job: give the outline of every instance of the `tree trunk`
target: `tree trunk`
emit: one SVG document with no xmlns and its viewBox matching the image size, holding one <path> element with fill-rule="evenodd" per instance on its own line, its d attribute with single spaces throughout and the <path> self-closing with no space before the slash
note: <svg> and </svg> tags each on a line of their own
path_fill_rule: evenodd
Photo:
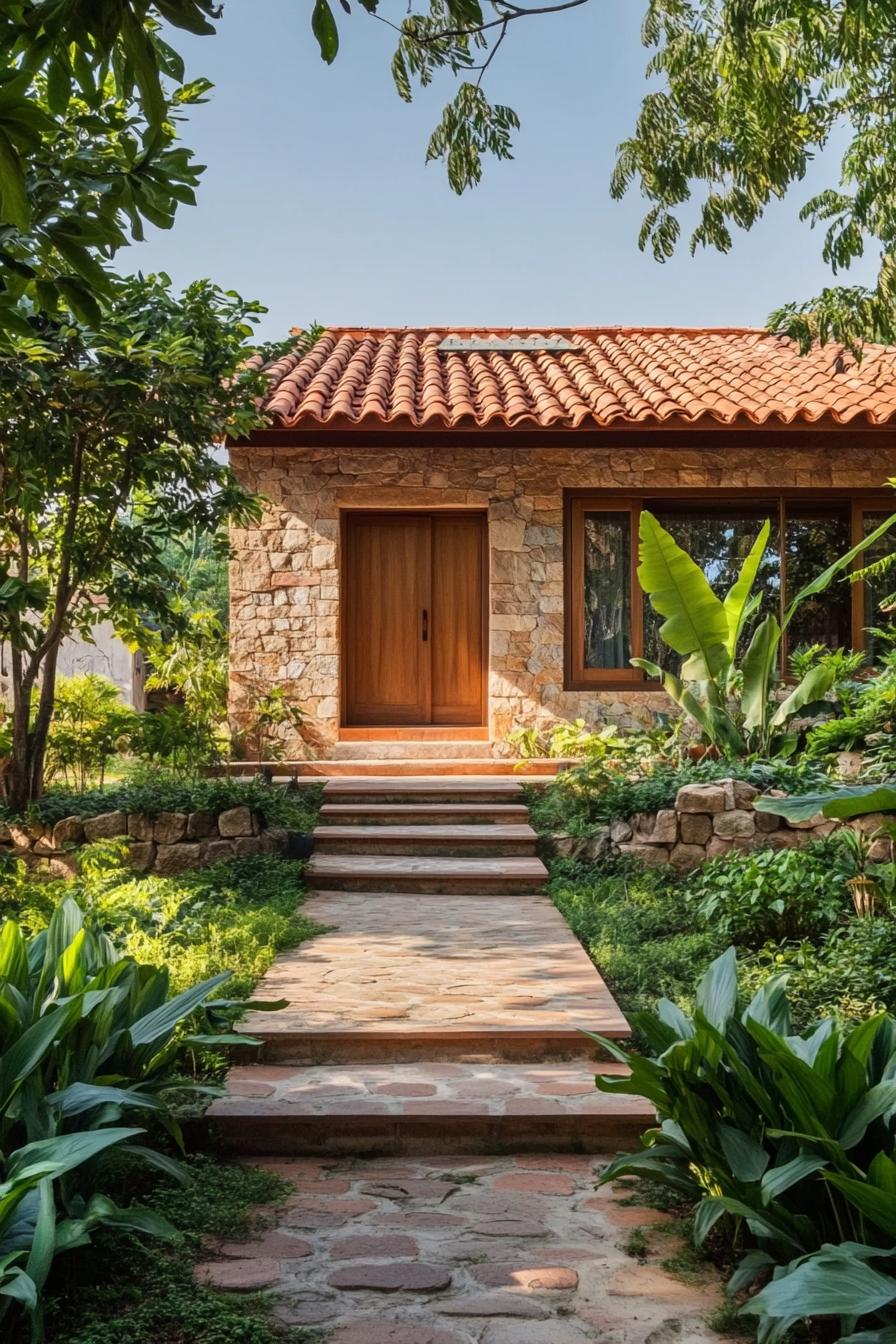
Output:
<svg viewBox="0 0 896 1344">
<path fill-rule="evenodd" d="M 34 684 L 27 676 L 17 675 L 17 668 L 13 667 L 13 743 L 11 759 L 5 778 L 7 801 L 13 812 L 23 812 L 43 795 L 44 771 L 47 741 L 55 697 L 58 651 L 58 645 L 48 652 L 44 658 L 37 713 L 32 725 L 31 718 Z"/>
</svg>

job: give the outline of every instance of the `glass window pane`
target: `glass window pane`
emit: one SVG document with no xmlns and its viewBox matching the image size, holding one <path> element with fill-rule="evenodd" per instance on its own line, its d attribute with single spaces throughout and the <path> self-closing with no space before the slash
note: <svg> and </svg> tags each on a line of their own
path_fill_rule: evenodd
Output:
<svg viewBox="0 0 896 1344">
<path fill-rule="evenodd" d="M 864 581 L 864 599 L 863 624 L 866 628 L 881 627 L 892 622 L 892 613 L 882 613 L 879 608 L 880 603 L 893 595 L 896 590 L 896 565 L 887 572 Z M 896 526 L 864 552 L 860 564 L 869 565 L 884 558 L 896 551 Z M 863 514 L 863 532 L 867 537 L 890 516 L 890 512 L 883 510 Z M 873 661 L 878 652 L 873 635 L 865 634 L 865 646 L 869 659 Z"/>
<path fill-rule="evenodd" d="M 786 508 L 786 529 L 787 601 L 791 599 L 850 548 L 850 524 L 846 511 L 835 513 L 820 506 L 811 510 Z M 821 644 L 828 648 L 851 646 L 851 590 L 847 580 L 835 580 L 826 591 L 806 600 L 800 607 L 788 628 L 787 643 L 790 651 L 801 645 Z"/>
<path fill-rule="evenodd" d="M 587 669 L 628 669 L 631 652 L 631 518 L 629 512 L 590 512 L 585 514 L 584 560 L 584 664 Z"/>
<path fill-rule="evenodd" d="M 718 510 L 708 506 L 699 513 L 665 510 L 660 506 L 648 504 L 661 524 L 701 568 L 716 594 L 723 599 L 734 582 L 766 518 L 771 517 L 772 527 L 769 542 L 753 590 L 763 596 L 760 608 L 746 628 L 741 647 L 744 648 L 757 621 L 769 611 L 777 609 L 780 587 L 777 510 L 771 506 L 766 511 L 740 510 L 734 504 Z M 660 640 L 659 630 L 664 618 L 658 615 L 645 596 L 644 619 L 644 657 L 676 672 L 682 660 Z"/>
</svg>

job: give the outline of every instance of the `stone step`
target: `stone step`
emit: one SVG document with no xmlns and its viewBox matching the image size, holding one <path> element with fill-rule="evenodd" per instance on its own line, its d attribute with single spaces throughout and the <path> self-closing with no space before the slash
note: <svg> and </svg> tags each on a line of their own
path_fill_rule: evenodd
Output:
<svg viewBox="0 0 896 1344">
<path fill-rule="evenodd" d="M 583 1029 L 617 1039 L 629 1036 L 630 1028 L 601 977 L 553 904 L 543 896 L 495 896 L 480 902 L 461 896 L 422 900 L 418 894 L 370 896 L 366 893 L 332 892 L 309 896 L 302 912 L 329 931 L 278 957 L 255 992 L 259 1000 L 287 1000 L 287 1008 L 277 1012 L 249 1012 L 237 1029 L 263 1040 L 262 1060 L 304 1064 L 406 1062 L 425 1060 L 550 1060 L 590 1051 Z"/>
<path fill-rule="evenodd" d="M 493 744 L 487 740 L 419 741 L 360 740 L 352 741 L 342 740 L 333 746 L 331 759 L 335 762 L 357 761 L 398 762 L 413 762 L 417 759 L 445 762 L 489 762 L 493 760 Z"/>
<path fill-rule="evenodd" d="M 537 836 L 533 829 L 527 824 L 459 825 L 391 825 L 369 826 L 361 825 L 341 826 L 332 824 L 317 827 L 313 833 L 315 853 L 400 856 L 457 857 L 534 856 Z"/>
<path fill-rule="evenodd" d="M 309 1067 L 297 1070 L 289 1066 L 243 1066 L 230 1071 L 226 1095 L 213 1103 L 206 1118 L 227 1150 L 243 1155 L 267 1153 L 368 1156 L 422 1153 L 494 1153 L 532 1150 L 603 1152 L 634 1145 L 641 1132 L 655 1122 L 655 1112 L 642 1098 L 596 1091 L 594 1071 L 620 1076 L 627 1072 L 622 1065 L 579 1060 L 535 1065 L 433 1063 Z"/>
<path fill-rule="evenodd" d="M 529 815 L 528 808 L 523 804 L 499 803 L 376 803 L 324 804 L 320 810 L 320 818 L 323 823 L 341 826 L 406 825 L 478 825 L 526 823 Z"/>
<path fill-rule="evenodd" d="M 315 853 L 307 865 L 305 878 L 310 890 L 398 893 L 413 893 L 417 895 L 457 895 L 486 896 L 519 894 L 535 894 L 541 890 L 547 878 L 547 869 L 537 857 L 442 857 L 339 854 Z"/>
<path fill-rule="evenodd" d="M 491 804 L 512 802 L 523 803 L 524 789 L 519 779 L 496 777 L 465 777 L 432 779 L 424 777 L 330 779 L 324 786 L 323 795 L 325 803 L 360 804 L 379 803 L 420 804 Z"/>
</svg>

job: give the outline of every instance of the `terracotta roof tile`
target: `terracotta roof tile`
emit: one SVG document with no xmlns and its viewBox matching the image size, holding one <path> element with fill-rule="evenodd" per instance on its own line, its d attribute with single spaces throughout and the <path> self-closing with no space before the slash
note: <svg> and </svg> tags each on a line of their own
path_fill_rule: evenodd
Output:
<svg viewBox="0 0 896 1344">
<path fill-rule="evenodd" d="M 896 419 L 896 347 L 868 346 L 861 366 L 834 347 L 816 349 L 803 358 L 791 341 L 754 329 L 667 329 L 635 328 L 505 330 L 439 329 L 328 329 L 308 353 L 285 355 L 266 369 L 270 390 L 265 405 L 274 426 L 370 426 L 595 428 L 610 425 L 712 422 L 722 424 L 831 420 L 844 424 L 857 420 L 880 426 Z M 534 337 L 570 342 L 576 350 L 504 349 L 439 352 L 438 345 L 447 336 L 504 342 Z"/>
</svg>

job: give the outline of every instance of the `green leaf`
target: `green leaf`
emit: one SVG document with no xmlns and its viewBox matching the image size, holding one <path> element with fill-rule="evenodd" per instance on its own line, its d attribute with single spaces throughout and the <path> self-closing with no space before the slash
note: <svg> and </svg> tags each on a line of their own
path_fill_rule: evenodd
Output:
<svg viewBox="0 0 896 1344">
<path fill-rule="evenodd" d="M 647 509 L 641 511 L 639 529 L 639 582 L 655 610 L 666 618 L 659 632 L 665 643 L 684 658 L 691 659 L 691 668 L 684 675 L 693 680 L 715 677 L 727 664 L 726 646 L 729 631 L 728 620 L 723 604 L 713 592 L 703 572 Z"/>
<path fill-rule="evenodd" d="M 863 1139 L 868 1127 L 871 1123 L 896 1107 L 896 1079 L 879 1083 L 869 1088 L 860 1101 L 846 1118 L 838 1136 L 839 1141 L 846 1150 L 853 1148 Z"/>
<path fill-rule="evenodd" d="M 769 1164 L 770 1156 L 762 1146 L 750 1135 L 726 1123 L 721 1123 L 718 1128 L 718 1138 L 732 1174 L 738 1182 L 747 1184 L 759 1181 Z"/>
<path fill-rule="evenodd" d="M 144 1046 L 166 1040 L 183 1018 L 187 1017 L 195 1011 L 215 988 L 230 979 L 230 972 L 223 972 L 191 988 L 184 991 L 152 1012 L 137 1020 L 130 1029 L 130 1036 L 134 1046 Z"/>
<path fill-rule="evenodd" d="M 862 1261 L 822 1251 L 799 1264 L 789 1272 L 774 1280 L 746 1303 L 744 1312 L 761 1316 L 806 1318 L 818 1316 L 843 1316 L 860 1317 L 879 1310 L 896 1299 L 896 1279 L 882 1275 Z"/>
<path fill-rule="evenodd" d="M 770 520 L 766 520 L 761 529 L 742 566 L 737 579 L 729 591 L 723 603 L 728 629 L 726 644 L 726 650 L 729 660 L 734 659 L 741 633 L 750 606 L 752 588 L 767 547 L 771 525 Z"/>
<path fill-rule="evenodd" d="M 789 821 L 807 820 L 819 814 L 829 817 L 844 819 L 877 812 L 896 811 L 896 787 L 886 784 L 847 785 L 822 793 L 814 793 L 786 798 L 756 798 L 753 805 L 756 809 L 785 817 Z"/>
<path fill-rule="evenodd" d="M 311 21 L 312 31 L 318 43 L 322 59 L 329 64 L 333 62 L 338 52 L 339 44 L 338 31 L 334 16 L 327 0 L 315 0 Z"/>
<path fill-rule="evenodd" d="M 698 984 L 695 1000 L 696 1007 L 713 1027 L 720 1032 L 724 1032 L 735 1011 L 737 1004 L 737 971 L 736 950 L 730 946 L 726 951 L 713 961 Z"/>
<path fill-rule="evenodd" d="M 809 670 L 803 679 L 779 706 L 771 720 L 771 727 L 783 727 L 804 707 L 820 699 L 830 690 L 835 678 L 835 672 L 832 667 L 819 664 Z"/>
<path fill-rule="evenodd" d="M 762 1178 L 761 1189 L 763 1203 L 767 1205 L 778 1198 L 794 1185 L 798 1184 L 820 1170 L 826 1165 L 827 1160 L 824 1156 L 801 1154 L 790 1161 L 768 1170 Z"/>
<path fill-rule="evenodd" d="M 754 632 L 743 658 L 742 671 L 741 709 L 744 716 L 744 727 L 750 732 L 757 731 L 761 734 L 765 733 L 768 715 L 772 681 L 777 669 L 777 656 L 781 634 L 777 619 L 769 613 L 759 624 Z"/>
<path fill-rule="evenodd" d="M 866 1182 L 843 1176 L 835 1172 L 825 1172 L 825 1179 L 835 1186 L 859 1211 L 891 1238 L 896 1238 L 896 1202 L 889 1191 L 883 1190 Z M 894 1285 L 894 1296 L 896 1296 L 896 1285 Z"/>
<path fill-rule="evenodd" d="M 0 128 L 0 217 L 23 232 L 27 232 L 31 225 L 31 213 L 23 164 L 17 152 L 5 131 Z"/>
</svg>

